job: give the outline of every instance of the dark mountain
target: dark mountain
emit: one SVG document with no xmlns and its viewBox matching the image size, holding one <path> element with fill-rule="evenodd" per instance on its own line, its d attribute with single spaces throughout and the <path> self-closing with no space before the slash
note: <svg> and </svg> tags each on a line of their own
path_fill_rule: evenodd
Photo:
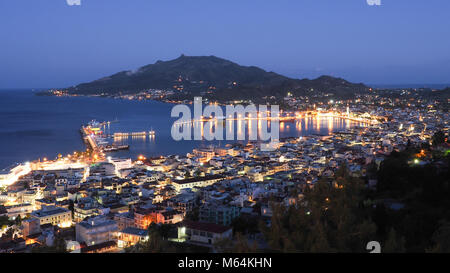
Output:
<svg viewBox="0 0 450 273">
<path fill-rule="evenodd" d="M 89 83 L 85 83 L 66 89 L 71 94 L 107 94 L 111 95 L 122 94 L 130 94 L 149 89 L 170 89 L 186 95 L 203 95 L 221 100 L 238 99 L 251 99 L 256 100 L 266 96 L 284 96 L 289 92 L 298 95 L 314 93 L 332 93 L 337 96 L 351 96 L 355 93 L 367 91 L 368 87 L 362 84 L 354 84 L 338 78 L 323 76 L 313 80 L 305 79 L 301 80 L 289 78 L 272 72 L 268 72 L 253 66 L 247 67 L 213 56 L 204 56 L 194 57 L 183 55 L 176 59 L 168 61 L 160 61 L 140 68 L 134 71 L 124 71 Z"/>
</svg>

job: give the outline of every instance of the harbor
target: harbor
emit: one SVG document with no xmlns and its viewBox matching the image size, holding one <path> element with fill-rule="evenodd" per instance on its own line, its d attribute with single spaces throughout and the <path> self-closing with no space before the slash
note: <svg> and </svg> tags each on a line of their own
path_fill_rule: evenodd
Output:
<svg viewBox="0 0 450 273">
<path fill-rule="evenodd" d="M 117 144 L 115 140 L 131 137 L 149 137 L 154 138 L 156 134 L 154 130 L 138 132 L 118 132 L 111 134 L 106 133 L 106 126 L 110 127 L 108 126 L 112 123 L 108 121 L 104 122 L 98 122 L 94 120 L 85 125 L 81 127 L 80 131 L 82 135 L 84 141 L 93 154 L 99 158 L 104 158 L 106 153 L 119 151 L 123 150 L 127 150 L 131 147 L 127 144 Z"/>
<path fill-rule="evenodd" d="M 175 125 L 192 124 L 199 123 L 213 122 L 238 121 L 238 122 L 255 120 L 258 121 L 265 120 L 269 121 L 288 122 L 295 122 L 310 117 L 319 119 L 322 118 L 336 118 L 369 125 L 375 125 L 379 123 L 378 119 L 386 117 L 380 117 L 367 115 L 357 116 L 349 112 L 348 106 L 347 108 L 347 112 L 329 111 L 318 110 L 298 112 L 285 112 L 284 114 L 282 109 L 277 116 L 270 116 L 270 111 L 264 112 L 253 112 L 235 115 L 234 111 L 231 115 L 215 117 L 213 116 L 206 117 L 202 116 L 184 121 L 179 121 L 175 122 Z"/>
</svg>

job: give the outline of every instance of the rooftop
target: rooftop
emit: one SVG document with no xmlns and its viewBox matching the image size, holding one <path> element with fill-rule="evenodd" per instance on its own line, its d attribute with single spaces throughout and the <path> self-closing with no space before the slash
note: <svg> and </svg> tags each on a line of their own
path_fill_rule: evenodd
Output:
<svg viewBox="0 0 450 273">
<path fill-rule="evenodd" d="M 87 229 L 95 228 L 103 226 L 114 225 L 117 223 L 115 221 L 106 219 L 105 217 L 98 216 L 81 222 L 77 224 Z"/>
<path fill-rule="evenodd" d="M 121 231 L 121 233 L 123 233 L 130 234 L 139 236 L 143 237 L 148 235 L 148 230 L 136 228 L 134 227 L 128 227 Z"/>
<path fill-rule="evenodd" d="M 200 222 L 189 221 L 185 221 L 182 226 L 185 226 L 186 228 L 203 231 L 215 233 L 223 233 L 233 228 L 212 223 Z"/>
<path fill-rule="evenodd" d="M 181 184 L 185 184 L 199 182 L 212 180 L 219 179 L 221 179 L 225 177 L 221 175 L 208 175 L 210 176 L 198 177 L 181 180 L 173 180 L 172 183 Z"/>
<path fill-rule="evenodd" d="M 62 213 L 69 212 L 69 210 L 61 207 L 49 206 L 45 206 L 40 210 L 34 211 L 33 210 L 32 215 L 39 217 L 43 217 L 56 214 Z"/>
</svg>

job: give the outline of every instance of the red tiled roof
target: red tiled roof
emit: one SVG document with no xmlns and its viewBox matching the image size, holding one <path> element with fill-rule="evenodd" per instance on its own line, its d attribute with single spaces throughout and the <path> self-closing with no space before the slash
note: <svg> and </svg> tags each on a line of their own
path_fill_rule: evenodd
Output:
<svg viewBox="0 0 450 273">
<path fill-rule="evenodd" d="M 116 242 L 112 241 L 109 241 L 95 245 L 85 247 L 81 249 L 81 252 L 84 253 L 90 252 L 97 251 L 104 249 L 108 249 L 116 246 Z"/>
<path fill-rule="evenodd" d="M 187 221 L 186 221 L 181 225 L 191 229 L 209 232 L 216 233 L 223 233 L 233 228 L 212 223 L 201 222 Z"/>
</svg>

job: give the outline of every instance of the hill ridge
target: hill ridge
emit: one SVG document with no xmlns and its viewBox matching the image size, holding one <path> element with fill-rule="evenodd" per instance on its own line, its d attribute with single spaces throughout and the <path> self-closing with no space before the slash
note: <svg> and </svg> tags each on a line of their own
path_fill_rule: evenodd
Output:
<svg viewBox="0 0 450 273">
<path fill-rule="evenodd" d="M 265 70 L 255 66 L 243 66 L 231 61 L 213 55 L 207 56 L 187 56 L 182 53 L 178 58 L 166 61 L 159 60 L 152 64 L 145 65 L 134 70 L 126 70 L 89 82 L 79 84 L 73 87 L 65 88 L 70 94 L 88 95 L 101 94 L 113 95 L 118 94 L 131 94 L 145 90 L 154 89 L 174 90 L 183 94 L 196 95 L 202 94 L 219 99 L 235 98 L 240 99 L 260 98 L 266 96 L 285 96 L 287 92 L 297 95 L 305 95 L 311 92 L 328 92 L 337 96 L 351 96 L 357 93 L 366 92 L 369 88 L 361 83 L 355 84 L 340 78 L 324 75 L 314 79 L 297 79 L 284 76 L 274 72 Z"/>
</svg>

